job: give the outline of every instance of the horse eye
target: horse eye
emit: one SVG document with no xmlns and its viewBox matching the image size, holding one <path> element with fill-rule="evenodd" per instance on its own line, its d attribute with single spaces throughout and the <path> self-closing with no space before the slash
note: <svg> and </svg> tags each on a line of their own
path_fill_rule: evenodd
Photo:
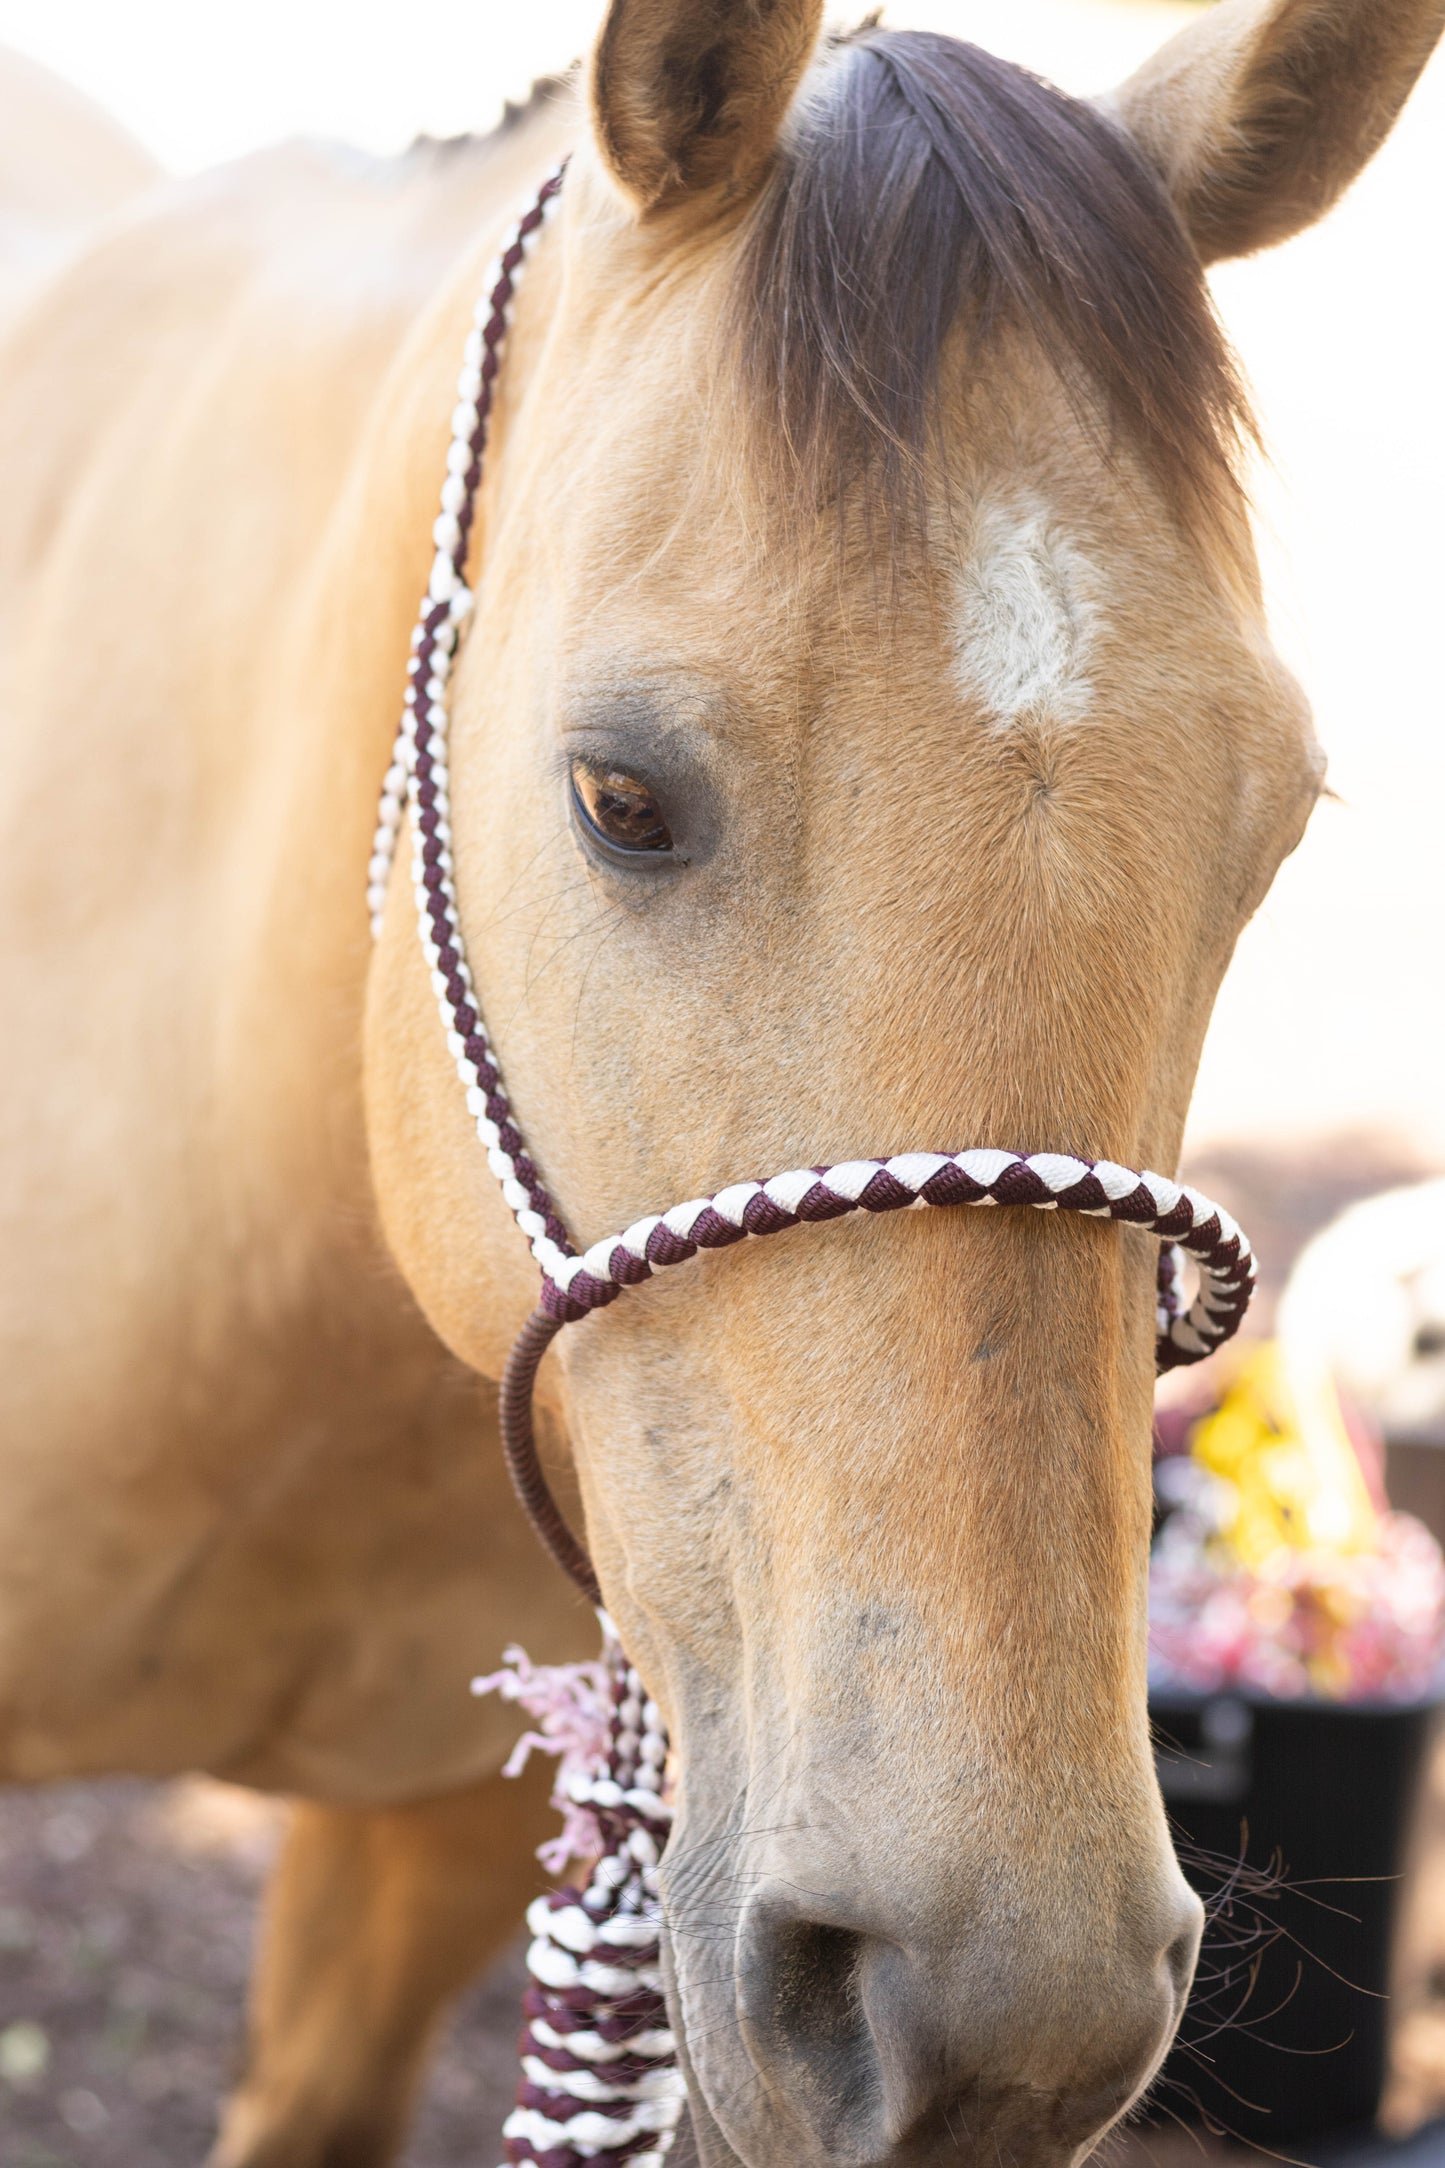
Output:
<svg viewBox="0 0 1445 2168">
<path fill-rule="evenodd" d="M 673 850 L 673 839 L 656 796 L 647 784 L 618 770 L 575 758 L 571 767 L 572 790 L 577 811 L 584 828 L 615 852 L 631 855 L 667 853 Z"/>
</svg>

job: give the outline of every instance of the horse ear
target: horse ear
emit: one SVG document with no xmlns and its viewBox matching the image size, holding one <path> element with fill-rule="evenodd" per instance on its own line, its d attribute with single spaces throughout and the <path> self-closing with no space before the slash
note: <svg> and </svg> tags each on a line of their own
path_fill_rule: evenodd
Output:
<svg viewBox="0 0 1445 2168">
<path fill-rule="evenodd" d="M 708 192 L 743 197 L 759 182 L 775 146 L 783 117 L 815 47 L 824 0 L 612 0 L 591 65 L 590 100 L 594 134 L 606 166 L 637 209 L 644 213 Z"/>
<path fill-rule="evenodd" d="M 1286 239 L 1324 215 L 1384 141 L 1445 26 L 1445 0 L 1220 0 L 1176 37 L 1104 104 L 1124 124 L 1161 176 L 1205 263 L 1245 254 Z"/>
</svg>

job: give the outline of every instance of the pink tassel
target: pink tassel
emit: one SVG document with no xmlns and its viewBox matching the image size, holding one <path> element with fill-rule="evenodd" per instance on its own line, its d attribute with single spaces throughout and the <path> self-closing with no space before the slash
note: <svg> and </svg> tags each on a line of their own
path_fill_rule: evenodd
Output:
<svg viewBox="0 0 1445 2168">
<path fill-rule="evenodd" d="M 515 1646 L 505 1652 L 506 1669 L 473 1682 L 475 1693 L 496 1692 L 521 1705 L 540 1727 L 522 1736 L 505 1769 L 515 1775 L 536 1747 L 560 1757 L 553 1802 L 564 1815 L 564 1830 L 537 1855 L 554 1872 L 570 1857 L 596 1855 L 585 1888 L 561 1888 L 528 1908 L 530 1985 L 525 1995 L 521 2087 L 503 2131 L 508 2168 L 662 2168 L 685 2104 L 685 2089 L 662 1994 L 658 1865 L 673 1813 L 664 1795 L 667 1740 L 661 1717 L 623 1653 L 609 1619 L 600 1614 L 605 1642 L 599 1662 L 537 1667 Z"/>
<path fill-rule="evenodd" d="M 540 1728 L 522 1735 L 504 1767 L 503 1774 L 513 1778 L 522 1771 L 534 1749 L 559 1756 L 551 1803 L 564 1818 L 563 1832 L 538 1848 L 537 1856 L 549 1873 L 560 1874 L 571 1859 L 592 1857 L 603 1849 L 604 1840 L 594 1812 L 573 1798 L 574 1780 L 597 1776 L 606 1766 L 613 1710 L 612 1680 L 602 1659 L 559 1666 L 535 1666 L 522 1648 L 512 1644 L 504 1652 L 504 1669 L 472 1680 L 471 1692 L 479 1696 L 493 1692 L 521 1706 Z"/>
</svg>

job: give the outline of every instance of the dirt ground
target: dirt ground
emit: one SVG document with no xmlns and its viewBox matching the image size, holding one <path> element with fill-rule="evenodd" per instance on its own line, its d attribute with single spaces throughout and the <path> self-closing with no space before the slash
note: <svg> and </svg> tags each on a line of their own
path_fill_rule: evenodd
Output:
<svg viewBox="0 0 1445 2168">
<path fill-rule="evenodd" d="M 282 1806 L 204 1779 L 161 1785 L 122 1780 L 3 1795 L 0 1799 L 0 2165 L 19 2168 L 199 2168 L 214 2135 L 216 2102 L 237 2072 L 246 1981 L 261 1887 L 285 1826 Z M 499 2156 L 498 2131 L 515 2083 L 513 2044 L 522 1977 L 519 1951 L 465 1999 L 436 2063 L 407 2156 L 408 2168 L 481 2168 Z"/>
<path fill-rule="evenodd" d="M 214 2131 L 215 2106 L 237 2069 L 246 1985 L 260 1892 L 284 1830 L 285 1807 L 201 1778 L 162 1784 L 121 1780 L 0 1794 L 0 2168 L 199 2168 Z M 1355 1197 L 1429 1171 L 1402 1148 L 1362 1136 L 1293 1156 L 1221 1149 L 1188 1171 L 1243 1218 L 1266 1265 L 1254 1326 L 1263 1331 L 1290 1260 L 1310 1234 Z M 1403 2134 L 1445 2113 L 1445 1739 L 1440 1742 L 1424 1788 L 1415 1857 L 1402 1902 L 1392 2075 L 1384 2106 L 1387 2127 Z M 521 1976 L 520 1949 L 463 2000 L 435 2063 L 405 2158 L 406 2168 L 491 2168 L 516 2075 L 513 2048 Z M 1111 2168 L 1224 2168 L 1232 2149 L 1164 2128 L 1111 2138 L 1104 2154 Z"/>
</svg>

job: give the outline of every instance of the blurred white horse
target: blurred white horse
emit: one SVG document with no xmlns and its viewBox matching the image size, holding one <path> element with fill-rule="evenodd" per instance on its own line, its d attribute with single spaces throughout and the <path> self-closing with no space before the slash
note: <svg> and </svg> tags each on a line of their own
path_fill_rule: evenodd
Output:
<svg viewBox="0 0 1445 2168">
<path fill-rule="evenodd" d="M 1278 1331 L 1292 1379 L 1330 1375 L 1393 1448 L 1420 1446 L 1445 1448 L 1445 1176 L 1385 1192 L 1348 1208 L 1304 1248 L 1279 1303 Z"/>
</svg>

